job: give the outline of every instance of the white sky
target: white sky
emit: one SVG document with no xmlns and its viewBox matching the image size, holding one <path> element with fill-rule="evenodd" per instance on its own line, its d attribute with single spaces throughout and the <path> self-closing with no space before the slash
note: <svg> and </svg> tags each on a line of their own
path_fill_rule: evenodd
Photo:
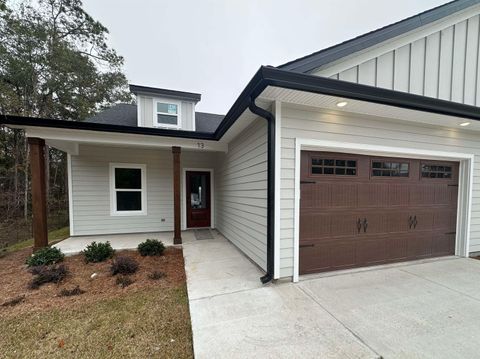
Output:
<svg viewBox="0 0 480 359">
<path fill-rule="evenodd" d="M 449 0 L 234 0 L 84 0 L 84 7 L 89 14 L 109 29 L 111 44 L 125 59 L 125 71 L 130 83 L 141 85 L 202 93 L 202 100 L 197 106 L 197 110 L 216 113 L 226 113 L 244 87 L 261 65 L 278 65 L 376 29 L 444 3 Z"/>
</svg>

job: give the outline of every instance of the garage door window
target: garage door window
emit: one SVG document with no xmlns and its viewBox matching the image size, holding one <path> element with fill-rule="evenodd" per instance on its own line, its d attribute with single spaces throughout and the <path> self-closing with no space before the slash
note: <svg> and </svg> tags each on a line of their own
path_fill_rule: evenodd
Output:
<svg viewBox="0 0 480 359">
<path fill-rule="evenodd" d="M 315 157 L 311 159 L 311 175 L 330 175 L 349 176 L 353 176 L 357 175 L 357 160 L 339 159 L 328 159 Z"/>
<path fill-rule="evenodd" d="M 426 164 L 422 164 L 422 178 L 448 179 L 452 179 L 452 166 L 434 165 Z"/>
<path fill-rule="evenodd" d="M 382 161 L 372 161 L 372 177 L 409 177 L 409 163 L 400 162 Z"/>
</svg>

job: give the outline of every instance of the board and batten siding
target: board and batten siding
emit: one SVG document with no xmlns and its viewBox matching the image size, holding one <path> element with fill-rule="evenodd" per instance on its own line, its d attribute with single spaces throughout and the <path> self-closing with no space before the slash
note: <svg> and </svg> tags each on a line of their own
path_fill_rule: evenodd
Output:
<svg viewBox="0 0 480 359">
<path fill-rule="evenodd" d="M 267 225 L 267 122 L 262 119 L 257 119 L 247 128 L 233 140 L 229 144 L 227 153 L 219 155 L 219 162 L 215 172 L 216 228 L 227 238 L 263 269 L 266 270 Z"/>
<path fill-rule="evenodd" d="M 71 156 L 73 231 L 74 235 L 90 235 L 168 231 L 173 231 L 173 164 L 171 149 L 150 149 L 81 145 L 78 156 Z M 147 215 L 123 216 L 112 216 L 110 210 L 110 179 L 109 169 L 110 163 L 146 164 L 147 210 Z M 183 151 L 181 155 L 181 168 L 214 168 L 218 153 Z M 182 189 L 181 201 L 186 200 Z"/>
<path fill-rule="evenodd" d="M 361 115 L 331 113 L 320 110 L 292 108 L 283 103 L 282 107 L 281 152 L 281 226 L 280 236 L 281 250 L 280 273 L 281 277 L 291 276 L 293 272 L 294 218 L 294 198 L 295 190 L 294 186 L 295 168 L 295 138 L 336 141 L 352 143 L 443 151 L 473 154 L 475 159 L 474 168 L 472 210 L 470 246 L 470 252 L 480 252 L 480 135 L 464 131 L 386 119 Z"/>
<path fill-rule="evenodd" d="M 312 74 L 352 82 L 441 99 L 480 107 L 480 73 L 479 69 L 480 47 L 480 18 L 478 14 L 467 19 L 430 34 L 357 64 L 354 56 L 350 60 L 352 66 L 344 70 L 332 74 L 328 65 L 324 68 L 312 72 Z"/>
<path fill-rule="evenodd" d="M 154 116 L 154 112 L 155 101 L 157 100 L 162 101 L 160 100 L 168 101 L 168 99 L 155 98 L 150 96 L 141 95 L 137 95 L 137 103 L 139 107 L 139 111 L 140 117 L 139 125 L 143 127 L 154 127 L 153 122 Z M 181 101 L 181 126 L 183 130 L 194 130 L 194 108 L 195 106 L 193 102 Z"/>
</svg>

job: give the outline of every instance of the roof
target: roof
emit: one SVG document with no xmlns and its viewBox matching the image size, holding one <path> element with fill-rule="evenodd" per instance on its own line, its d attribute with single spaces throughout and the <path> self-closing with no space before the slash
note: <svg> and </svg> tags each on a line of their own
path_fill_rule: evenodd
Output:
<svg viewBox="0 0 480 359">
<path fill-rule="evenodd" d="M 322 66 L 333 62 L 352 54 L 363 50 L 431 23 L 472 6 L 480 3 L 480 0 L 456 0 L 426 11 L 395 23 L 336 45 L 286 63 L 277 67 L 280 69 L 305 73 L 312 71 Z"/>
<path fill-rule="evenodd" d="M 188 101 L 199 102 L 201 99 L 201 94 L 188 92 L 178 91 L 167 89 L 149 87 L 130 84 L 129 87 L 131 92 L 135 94 L 160 95 L 164 97 L 180 100 L 184 100 Z"/>
<path fill-rule="evenodd" d="M 432 113 L 463 118 L 480 121 L 480 113 L 477 107 L 428 97 L 360 84 L 289 71 L 282 70 L 275 68 L 262 66 L 252 78 L 216 129 L 214 133 L 204 133 L 196 131 L 173 130 L 153 128 L 126 126 L 86 122 L 46 119 L 5 115 L 0 115 L 0 124 L 28 127 L 60 128 L 65 129 L 123 133 L 184 138 L 211 140 L 218 141 L 266 88 L 270 86 L 340 97 L 350 99 Z"/>
<path fill-rule="evenodd" d="M 137 104 L 131 104 L 119 103 L 85 120 L 85 122 L 103 124 L 137 127 Z M 207 133 L 214 133 L 217 128 L 225 116 L 223 115 L 201 112 L 195 112 L 196 132 Z"/>
</svg>

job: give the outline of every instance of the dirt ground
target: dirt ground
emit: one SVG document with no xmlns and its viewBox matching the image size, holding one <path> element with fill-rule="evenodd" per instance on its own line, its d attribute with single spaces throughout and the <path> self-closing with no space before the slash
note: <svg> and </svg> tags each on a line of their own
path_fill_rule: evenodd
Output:
<svg viewBox="0 0 480 359">
<path fill-rule="evenodd" d="M 139 270 L 129 277 L 135 282 L 124 288 L 116 284 L 116 277 L 110 274 L 110 261 L 86 264 L 82 255 L 66 257 L 63 263 L 68 267 L 70 274 L 61 284 L 46 284 L 35 290 L 27 288 L 32 277 L 25 264 L 25 260 L 31 253 L 31 249 L 8 253 L 0 259 L 0 319 L 2 330 L 0 334 L 0 358 L 24 358 L 28 357 L 67 358 L 193 358 L 191 329 L 182 250 L 168 247 L 163 256 L 153 257 L 142 257 L 135 251 L 122 251 L 115 254 L 133 256 L 139 263 Z M 62 288 L 72 289 L 78 285 L 85 293 L 77 296 L 59 297 Z M 1 306 L 6 302 L 18 296 L 25 296 L 24 300 L 13 306 Z M 148 276 L 155 271 L 164 272 L 165 276 L 155 281 Z M 96 278 L 91 278 L 92 273 L 97 273 Z"/>
</svg>

